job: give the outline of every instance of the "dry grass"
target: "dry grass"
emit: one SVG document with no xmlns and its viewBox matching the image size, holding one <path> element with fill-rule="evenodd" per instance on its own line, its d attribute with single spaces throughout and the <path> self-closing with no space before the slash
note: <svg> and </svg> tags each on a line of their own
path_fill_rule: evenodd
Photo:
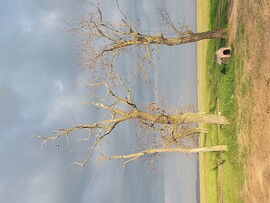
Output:
<svg viewBox="0 0 270 203">
<path fill-rule="evenodd" d="M 244 35 L 242 39 L 236 38 L 234 42 L 236 51 L 242 56 L 243 64 L 243 69 L 238 70 L 236 73 L 239 79 L 239 85 L 237 91 L 239 109 L 238 124 L 239 126 L 238 141 L 241 147 L 240 152 L 246 160 L 245 171 L 246 179 L 245 177 L 243 191 L 241 191 L 242 195 L 245 199 L 245 202 L 270 202 L 270 141 L 270 82 L 270 55 L 269 51 L 270 45 L 269 39 L 270 35 L 270 0 L 238 0 L 237 9 L 238 13 L 237 20 L 237 33 Z"/>
<path fill-rule="evenodd" d="M 198 111 L 201 112 L 205 112 L 205 100 L 204 96 L 205 94 L 206 80 L 205 75 L 206 71 L 206 59 L 208 40 L 204 40 L 197 43 L 197 63 L 198 63 L 197 67 L 198 71 L 197 70 L 198 86 Z M 208 1 L 201 0 L 197 0 L 197 32 L 201 32 L 206 31 L 210 28 L 208 28 L 209 23 L 208 10 Z M 204 176 L 200 175 L 200 200 L 202 203 L 205 202 L 205 191 L 203 191 L 205 183 Z M 199 171 L 203 171 L 204 166 L 204 162 L 200 161 L 199 166 Z M 204 153 L 200 153 L 199 156 L 199 160 L 203 160 Z M 203 146 L 204 139 L 202 138 L 201 137 L 199 146 Z M 203 127 L 205 126 L 201 126 L 199 127 Z"/>
</svg>

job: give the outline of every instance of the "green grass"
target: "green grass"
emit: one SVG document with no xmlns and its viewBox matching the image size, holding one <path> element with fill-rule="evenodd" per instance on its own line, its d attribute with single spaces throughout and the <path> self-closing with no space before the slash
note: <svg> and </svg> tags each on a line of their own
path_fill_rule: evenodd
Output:
<svg viewBox="0 0 270 203">
<path fill-rule="evenodd" d="M 243 63 L 240 55 L 234 54 L 228 64 L 221 66 L 214 62 L 214 55 L 215 51 L 228 43 L 224 40 L 209 40 L 207 55 L 206 80 L 207 82 L 205 96 L 205 108 L 207 113 L 218 114 L 219 112 L 229 120 L 230 124 L 221 126 L 210 125 L 206 127 L 208 132 L 205 138 L 205 145 L 208 146 L 223 144 L 228 146 L 228 152 L 220 153 L 209 153 L 204 155 L 204 166 L 205 188 L 207 202 L 217 202 L 221 201 L 233 203 L 234 202 L 243 202 L 243 200 L 238 193 L 242 189 L 244 177 L 243 170 L 243 162 L 239 160 L 237 134 L 239 128 L 236 121 L 238 114 L 237 98 L 235 94 L 236 92 L 236 88 L 239 84 L 240 79 L 236 77 L 235 68 L 236 66 L 241 71 Z M 222 28 L 227 26 L 227 18 L 228 0 L 224 0 L 216 1 L 210 0 L 210 29 Z M 244 96 L 247 92 L 249 86 L 248 79 L 246 83 L 241 84 L 241 91 Z M 243 39 L 245 39 L 243 30 L 242 33 L 237 33 L 243 36 Z M 248 154 L 248 149 L 246 151 Z"/>
<path fill-rule="evenodd" d="M 221 182 L 223 190 L 223 195 L 225 202 L 243 202 L 237 192 L 241 190 L 243 183 L 243 163 L 239 161 L 240 159 L 239 155 L 237 135 L 238 129 L 236 120 L 238 115 L 238 109 L 236 97 L 235 92 L 236 86 L 235 73 L 234 66 L 235 60 L 233 57 L 231 61 L 228 65 L 228 71 L 225 75 L 220 78 L 220 95 L 219 93 L 220 110 L 224 116 L 228 117 L 230 124 L 222 127 L 220 131 L 220 142 L 224 144 L 228 145 L 228 152 L 222 154 L 221 159 L 226 160 L 222 170 L 222 178 Z"/>
</svg>

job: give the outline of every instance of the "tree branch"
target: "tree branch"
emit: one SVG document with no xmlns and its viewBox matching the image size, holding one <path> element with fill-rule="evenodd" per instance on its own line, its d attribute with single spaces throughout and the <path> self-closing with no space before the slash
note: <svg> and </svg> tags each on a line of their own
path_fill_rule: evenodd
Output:
<svg viewBox="0 0 270 203">
<path fill-rule="evenodd" d="M 124 165 L 138 159 L 144 157 L 142 156 L 149 155 L 159 153 L 191 153 L 210 152 L 218 152 L 227 151 L 227 146 L 222 145 L 218 145 L 218 146 L 211 147 L 193 148 L 157 148 L 147 149 L 143 151 L 137 153 L 133 153 L 124 155 L 104 156 L 99 157 L 95 162 L 97 162 L 103 160 L 123 159 L 127 159 L 127 161 L 125 161 Z"/>
</svg>

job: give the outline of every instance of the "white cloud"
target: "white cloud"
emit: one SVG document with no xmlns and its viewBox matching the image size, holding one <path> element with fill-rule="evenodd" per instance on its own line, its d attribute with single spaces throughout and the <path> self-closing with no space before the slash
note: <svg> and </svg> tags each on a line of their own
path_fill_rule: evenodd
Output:
<svg viewBox="0 0 270 203">
<path fill-rule="evenodd" d="M 54 85 L 58 88 L 58 90 L 60 93 L 63 92 L 64 88 L 63 82 L 59 80 L 55 80 L 57 81 L 54 81 Z"/>
<path fill-rule="evenodd" d="M 53 12 L 49 12 L 49 13 L 45 15 L 42 19 L 42 23 L 48 28 L 52 28 L 53 27 L 57 24 L 58 16 Z"/>
<path fill-rule="evenodd" d="M 21 23 L 21 32 L 24 34 L 32 32 L 32 21 L 28 18 L 22 18 Z"/>
<path fill-rule="evenodd" d="M 68 96 L 61 96 L 61 95 L 56 97 L 52 105 L 47 108 L 51 109 L 47 111 L 47 114 L 43 122 L 44 126 L 49 126 L 53 123 L 55 122 L 59 122 L 63 116 L 67 115 L 67 111 L 68 112 L 77 108 L 78 104 L 74 97 Z M 69 118 L 72 119 L 72 118 L 73 117 Z"/>
</svg>

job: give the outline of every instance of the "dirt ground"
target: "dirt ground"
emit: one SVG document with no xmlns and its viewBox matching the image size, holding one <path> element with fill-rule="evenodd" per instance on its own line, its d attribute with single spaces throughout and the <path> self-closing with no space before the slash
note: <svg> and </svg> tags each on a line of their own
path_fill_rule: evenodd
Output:
<svg viewBox="0 0 270 203">
<path fill-rule="evenodd" d="M 239 53 L 244 60 L 243 69 L 235 74 L 241 74 L 239 84 L 237 91 L 237 95 L 239 103 L 239 112 L 238 123 L 240 127 L 238 137 L 242 157 L 246 158 L 244 187 L 241 193 L 246 202 L 261 202 L 270 203 L 270 51 L 270 0 L 232 0 L 229 19 L 229 42 L 235 45 L 235 53 Z M 240 43 L 237 37 L 238 29 L 242 29 L 245 34 L 245 38 Z M 243 92 L 243 85 L 247 83 L 247 92 Z M 246 156 L 243 155 L 247 152 Z"/>
</svg>

